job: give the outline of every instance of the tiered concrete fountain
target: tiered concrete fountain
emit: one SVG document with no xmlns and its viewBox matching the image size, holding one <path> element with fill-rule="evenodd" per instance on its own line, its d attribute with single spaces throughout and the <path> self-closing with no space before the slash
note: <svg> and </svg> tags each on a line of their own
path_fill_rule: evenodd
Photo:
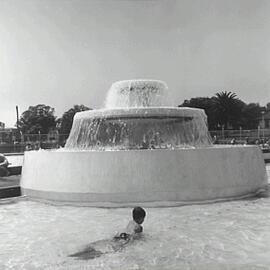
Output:
<svg viewBox="0 0 270 270">
<path fill-rule="evenodd" d="M 255 146 L 213 146 L 207 129 L 206 116 L 203 110 L 187 108 L 168 107 L 168 102 L 166 97 L 167 87 L 165 83 L 160 81 L 140 80 L 115 82 L 109 91 L 104 109 L 81 112 L 75 115 L 71 132 L 68 140 L 64 149 L 48 151 L 43 150 L 26 152 L 24 162 L 21 181 L 21 186 L 23 194 L 31 198 L 77 204 L 85 204 L 95 206 L 129 206 L 137 204 L 148 206 L 168 206 L 239 198 L 253 195 L 267 186 L 266 173 L 261 151 Z"/>
</svg>

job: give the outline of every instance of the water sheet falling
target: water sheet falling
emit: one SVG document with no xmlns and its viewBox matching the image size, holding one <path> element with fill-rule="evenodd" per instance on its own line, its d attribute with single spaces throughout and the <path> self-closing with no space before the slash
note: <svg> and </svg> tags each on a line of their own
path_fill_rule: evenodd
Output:
<svg viewBox="0 0 270 270">
<path fill-rule="evenodd" d="M 160 81 L 138 80 L 132 81 L 124 81 L 113 84 L 108 93 L 105 109 L 81 112 L 75 115 L 71 132 L 65 147 L 70 149 L 111 150 L 150 149 L 163 149 L 186 148 L 211 145 L 211 139 L 207 127 L 207 119 L 203 110 L 190 108 L 183 108 L 165 107 L 168 103 L 166 84 Z"/>
</svg>

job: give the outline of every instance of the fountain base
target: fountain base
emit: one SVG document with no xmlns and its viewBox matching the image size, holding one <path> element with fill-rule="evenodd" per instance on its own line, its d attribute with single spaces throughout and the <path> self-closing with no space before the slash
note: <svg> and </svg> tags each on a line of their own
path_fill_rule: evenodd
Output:
<svg viewBox="0 0 270 270">
<path fill-rule="evenodd" d="M 34 199 L 45 200 L 64 203 L 108 207 L 131 206 L 139 204 L 146 206 L 169 206 L 234 199 L 253 195 L 267 186 L 266 172 L 262 154 L 259 148 L 255 146 L 217 146 L 204 148 L 168 150 L 164 149 L 121 151 L 57 151 L 33 151 L 25 153 L 24 163 L 22 172 L 21 183 L 22 194 Z"/>
</svg>

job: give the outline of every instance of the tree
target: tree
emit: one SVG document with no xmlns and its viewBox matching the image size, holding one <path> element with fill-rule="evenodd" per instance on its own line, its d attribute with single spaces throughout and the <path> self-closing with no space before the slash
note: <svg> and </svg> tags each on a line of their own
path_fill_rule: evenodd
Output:
<svg viewBox="0 0 270 270">
<path fill-rule="evenodd" d="M 70 109 L 63 114 L 62 118 L 61 118 L 57 120 L 59 127 L 59 133 L 62 134 L 69 134 L 72 126 L 73 120 L 75 113 L 83 111 L 89 110 L 91 109 L 83 105 L 74 105 L 73 108 Z"/>
<path fill-rule="evenodd" d="M 243 119 L 242 127 L 245 129 L 255 129 L 258 127 L 260 119 L 261 119 L 261 113 L 264 109 L 264 107 L 262 107 L 257 103 L 250 103 L 245 106 L 242 111 Z"/>
<path fill-rule="evenodd" d="M 182 105 L 179 105 L 179 107 L 186 107 L 199 108 L 204 110 L 207 116 L 208 125 L 209 129 L 217 129 L 217 123 L 215 114 L 213 112 L 213 99 L 208 97 L 195 97 L 197 98 L 192 98 L 189 100 L 185 100 Z"/>
<path fill-rule="evenodd" d="M 216 93 L 216 94 L 213 98 L 213 111 L 216 115 L 219 125 L 224 126 L 225 129 L 228 129 L 231 125 L 233 128 L 237 128 L 241 125 L 242 111 L 242 110 L 245 105 L 245 103 L 239 99 L 238 99 L 236 94 L 232 92 L 222 91 L 223 92 Z"/>
<path fill-rule="evenodd" d="M 266 110 L 267 112 L 270 111 L 270 103 L 269 101 L 266 105 Z"/>
<path fill-rule="evenodd" d="M 56 118 L 54 115 L 54 108 L 51 107 L 43 104 L 41 104 L 34 106 L 30 106 L 27 110 L 23 112 L 18 122 L 18 128 L 25 134 L 36 134 L 40 133 L 43 134 L 47 134 L 52 127 L 53 129 L 56 125 Z"/>
<path fill-rule="evenodd" d="M 262 111 L 266 111 L 266 112 L 270 110 L 270 103 L 267 104 L 266 107 L 262 107 L 257 103 L 253 103 L 247 104 L 240 100 L 235 93 L 231 92 L 223 91 L 225 92 L 220 92 L 211 98 L 205 97 L 201 97 L 191 98 L 190 100 L 186 100 L 178 107 L 188 107 L 199 108 L 204 109 L 208 119 L 208 126 L 210 130 L 214 130 L 219 129 L 222 125 L 226 129 L 231 127 L 238 130 L 241 126 L 244 129 L 256 129 L 262 116 Z"/>
</svg>

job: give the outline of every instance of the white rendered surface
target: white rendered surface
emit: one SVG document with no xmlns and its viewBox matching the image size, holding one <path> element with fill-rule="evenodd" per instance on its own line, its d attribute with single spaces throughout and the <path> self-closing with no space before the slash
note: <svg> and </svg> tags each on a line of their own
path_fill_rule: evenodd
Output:
<svg viewBox="0 0 270 270">
<path fill-rule="evenodd" d="M 182 107 L 152 107 L 126 108 L 117 108 L 113 109 L 109 108 L 98 109 L 96 110 L 89 110 L 76 113 L 74 117 L 74 121 L 83 119 L 96 118 L 107 118 L 114 117 L 112 118 L 131 116 L 143 116 L 147 117 L 156 116 L 178 117 L 182 116 L 187 117 L 202 118 L 207 122 L 206 116 L 204 110 L 196 108 Z"/>
<path fill-rule="evenodd" d="M 22 174 L 21 185 L 23 193 L 31 197 L 59 201 L 85 203 L 98 206 L 123 206 L 135 204 L 139 202 L 148 206 L 169 205 L 176 205 L 184 203 L 200 202 L 241 197 L 255 193 L 266 185 L 266 173 L 261 150 L 255 146 L 248 146 L 244 147 L 238 146 L 230 147 L 221 146 L 217 147 L 199 148 L 194 149 L 160 150 L 106 151 L 36 151 L 26 152 Z"/>
</svg>

